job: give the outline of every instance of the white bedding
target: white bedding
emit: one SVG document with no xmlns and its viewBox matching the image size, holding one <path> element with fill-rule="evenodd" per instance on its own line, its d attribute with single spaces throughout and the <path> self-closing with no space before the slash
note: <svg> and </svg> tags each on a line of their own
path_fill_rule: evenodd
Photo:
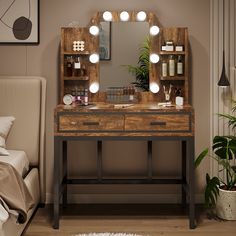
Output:
<svg viewBox="0 0 236 236">
<path fill-rule="evenodd" d="M 9 214 L 2 205 L 1 203 L 0 206 L 0 222 L 2 223 L 6 221 L 8 219 L 9 215 Z"/>
<path fill-rule="evenodd" d="M 0 236 L 17 236 L 21 235 L 21 234 L 24 229 L 27 222 L 23 224 L 16 224 L 16 216 L 9 214 L 8 213 L 4 208 L 0 209 Z M 39 175 L 38 168 L 34 168 L 30 170 L 30 171 L 24 179 L 24 181 L 30 192 L 34 200 L 35 204 L 34 208 L 31 209 L 28 213 L 27 219 L 28 218 L 29 220 L 35 210 L 40 199 L 39 177 Z"/>
<path fill-rule="evenodd" d="M 20 175 L 24 177 L 27 173 L 29 169 L 29 161 L 25 152 L 24 151 L 14 150 L 9 150 L 7 151 L 11 154 L 8 156 L 1 156 L 0 154 L 0 161 L 3 162 L 8 163 L 14 167 L 18 172 Z"/>
</svg>

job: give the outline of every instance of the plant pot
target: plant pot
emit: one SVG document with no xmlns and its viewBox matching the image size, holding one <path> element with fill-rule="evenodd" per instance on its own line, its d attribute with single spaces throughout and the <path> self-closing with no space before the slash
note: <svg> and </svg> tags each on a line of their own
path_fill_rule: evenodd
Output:
<svg viewBox="0 0 236 236">
<path fill-rule="evenodd" d="M 224 190 L 220 188 L 219 189 L 219 196 L 217 197 L 216 208 L 216 213 L 219 218 L 227 220 L 236 220 L 236 191 Z"/>
</svg>

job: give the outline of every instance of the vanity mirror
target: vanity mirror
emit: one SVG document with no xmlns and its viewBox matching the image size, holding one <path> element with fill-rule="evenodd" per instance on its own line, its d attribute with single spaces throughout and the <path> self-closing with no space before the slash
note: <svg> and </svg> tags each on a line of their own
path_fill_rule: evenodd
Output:
<svg viewBox="0 0 236 236">
<path fill-rule="evenodd" d="M 127 23 L 119 22 L 114 22 L 110 23 L 105 21 L 104 24 L 111 24 L 111 44 L 112 52 L 111 50 L 110 60 L 100 60 L 100 91 L 106 91 L 108 87 L 122 87 L 129 86 L 133 82 L 135 82 L 135 76 L 130 73 L 128 69 L 127 65 L 137 65 L 139 56 L 139 49 L 142 45 L 148 36 L 149 32 L 149 26 L 147 22 L 125 22 Z"/>
<path fill-rule="evenodd" d="M 130 83 L 135 82 L 135 76 L 134 76 L 128 72 L 128 68 L 123 65 L 137 65 L 139 56 L 139 49 L 147 37 L 150 37 L 150 61 L 151 61 L 149 69 L 149 88 L 153 93 L 157 93 L 159 90 L 158 70 L 159 54 L 159 30 L 160 24 L 155 14 L 142 11 L 138 12 L 133 11 L 131 12 L 124 11 L 120 12 L 111 11 L 97 12 L 91 20 L 89 25 L 90 33 L 95 37 L 99 37 L 99 31 L 101 23 L 107 22 L 107 24 L 111 24 L 111 45 L 112 51 L 110 60 L 100 61 L 100 72 L 99 91 L 106 91 L 107 87 L 122 87 L 130 85 Z"/>
<path fill-rule="evenodd" d="M 108 87 L 116 87 L 126 89 L 132 82 L 136 82 L 137 76 L 130 73 L 127 65 L 140 66 L 138 62 L 140 54 L 140 48 L 148 36 L 150 44 L 148 55 L 148 69 L 149 81 L 145 86 L 152 92 L 145 95 L 139 93 L 142 101 L 149 101 L 162 102 L 167 101 L 166 92 L 167 90 L 169 101 L 175 103 L 175 98 L 179 96 L 183 97 L 185 105 L 189 103 L 189 74 L 188 32 L 187 28 L 176 28 L 178 27 L 166 28 L 162 27 L 155 14 L 142 11 L 138 12 L 134 11 L 128 12 L 124 11 L 120 12 L 114 11 L 111 12 L 106 11 L 102 12 L 97 12 L 90 21 L 87 27 L 64 27 L 61 29 L 60 92 L 60 102 L 63 102 L 63 96 L 69 94 L 76 98 L 84 97 L 85 91 L 89 90 L 89 94 L 91 101 L 106 101 L 107 97 L 106 91 Z M 102 37 L 101 25 L 107 25 L 106 29 L 111 29 L 111 41 L 109 35 L 108 38 L 112 48 L 109 46 L 109 55 L 104 60 L 100 60 L 100 49 L 99 45 Z"/>
</svg>

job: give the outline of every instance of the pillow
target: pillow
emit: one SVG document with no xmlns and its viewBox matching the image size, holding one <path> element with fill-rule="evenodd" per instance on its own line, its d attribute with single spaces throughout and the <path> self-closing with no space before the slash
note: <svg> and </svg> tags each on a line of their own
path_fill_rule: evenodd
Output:
<svg viewBox="0 0 236 236">
<path fill-rule="evenodd" d="M 3 116 L 1 117 L 0 118 L 0 155 L 9 155 L 9 152 L 5 149 L 6 147 L 6 140 L 8 136 L 10 130 L 12 126 L 15 119 L 13 116 Z"/>
</svg>

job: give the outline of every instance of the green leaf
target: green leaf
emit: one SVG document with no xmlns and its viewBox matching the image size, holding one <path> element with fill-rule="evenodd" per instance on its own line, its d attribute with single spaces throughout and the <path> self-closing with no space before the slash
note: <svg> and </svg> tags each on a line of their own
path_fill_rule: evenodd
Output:
<svg viewBox="0 0 236 236">
<path fill-rule="evenodd" d="M 136 80 L 137 81 L 133 82 L 131 83 L 135 85 L 135 87 L 141 88 L 144 91 L 149 91 L 149 70 L 150 64 L 149 60 L 150 48 L 150 37 L 146 37 L 145 41 L 144 41 L 139 49 L 139 56 L 137 66 L 131 65 L 125 65 L 130 73 L 135 76 Z"/>
<path fill-rule="evenodd" d="M 232 129 L 235 129 L 236 125 L 236 117 L 231 115 L 225 114 L 219 114 L 219 116 L 224 118 L 228 119 L 228 125 L 232 127 Z"/>
<path fill-rule="evenodd" d="M 218 114 L 220 117 L 225 118 L 228 120 L 228 125 L 233 129 L 235 129 L 236 127 L 236 117 L 235 115 L 225 114 Z M 236 101 L 232 99 L 232 113 L 235 113 L 236 111 Z"/>
<path fill-rule="evenodd" d="M 232 108 L 232 112 L 236 112 L 236 100 L 232 100 L 232 104 L 233 104 Z"/>
<path fill-rule="evenodd" d="M 215 136 L 213 140 L 213 149 L 215 154 L 222 159 L 233 159 L 236 152 L 236 140 L 234 137 L 230 136 Z"/>
<path fill-rule="evenodd" d="M 231 166 L 232 169 L 235 173 L 236 175 L 236 166 Z"/>
<path fill-rule="evenodd" d="M 194 163 L 196 169 L 200 164 L 201 162 L 205 157 L 208 153 L 209 149 L 207 148 L 203 150 L 196 159 Z"/>
<path fill-rule="evenodd" d="M 220 182 L 218 178 L 216 177 L 210 178 L 209 174 L 206 174 L 206 180 L 207 184 L 205 190 L 205 206 L 207 207 L 211 207 L 215 206 L 217 197 L 219 193 L 219 191 L 218 187 L 220 186 Z"/>
</svg>

